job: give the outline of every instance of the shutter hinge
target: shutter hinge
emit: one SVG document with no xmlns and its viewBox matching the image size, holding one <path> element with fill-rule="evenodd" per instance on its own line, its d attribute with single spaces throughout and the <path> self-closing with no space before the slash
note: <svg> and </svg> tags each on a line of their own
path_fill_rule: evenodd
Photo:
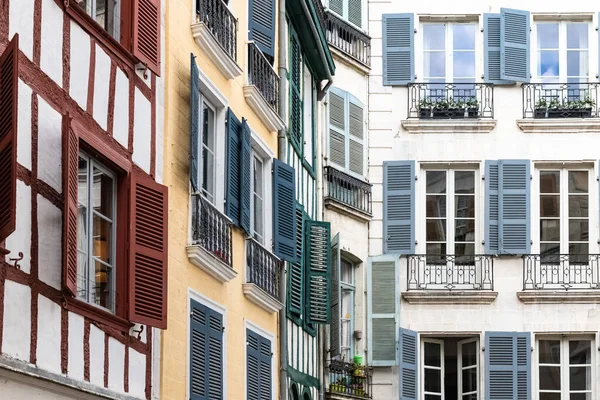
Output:
<svg viewBox="0 0 600 400">
<path fill-rule="evenodd" d="M 415 176 L 415 181 L 419 180 L 418 179 L 418 177 L 416 174 Z"/>
<path fill-rule="evenodd" d="M 600 176 L 597 176 L 596 179 L 598 181 L 600 181 Z"/>
<path fill-rule="evenodd" d="M 417 28 L 414 28 L 414 32 L 416 35 L 417 31 Z"/>
<path fill-rule="evenodd" d="M 480 30 L 480 32 L 484 33 L 482 32 L 484 32 L 484 28 L 482 27 Z"/>
<path fill-rule="evenodd" d="M 484 182 L 485 180 L 485 175 L 482 175 L 481 178 Z"/>
<path fill-rule="evenodd" d="M 481 243 L 483 245 L 485 245 L 485 240 L 482 240 Z"/>
<path fill-rule="evenodd" d="M 223 325 L 222 330 L 223 333 L 225 331 L 225 327 Z"/>
<path fill-rule="evenodd" d="M 532 173 L 530 176 L 530 180 L 533 180 L 533 176 Z"/>
</svg>

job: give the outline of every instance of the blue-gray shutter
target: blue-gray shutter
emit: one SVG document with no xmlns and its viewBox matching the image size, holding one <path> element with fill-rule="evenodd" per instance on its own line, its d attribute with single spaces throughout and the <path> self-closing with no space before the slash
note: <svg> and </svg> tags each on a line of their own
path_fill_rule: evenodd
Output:
<svg viewBox="0 0 600 400">
<path fill-rule="evenodd" d="M 382 15 L 383 41 L 383 85 L 405 85 L 414 81 L 414 15 L 411 13 L 403 13 L 401 14 L 386 14 Z"/>
<path fill-rule="evenodd" d="M 252 159 L 251 136 L 250 129 L 245 118 L 243 118 L 242 121 L 241 146 L 241 168 L 240 172 L 241 182 L 240 204 L 241 208 L 240 217 L 240 225 L 248 235 L 252 235 L 251 228 L 251 187 L 252 165 Z"/>
<path fill-rule="evenodd" d="M 296 253 L 296 214 L 295 191 L 295 173 L 294 168 L 277 159 L 273 159 L 273 223 L 274 253 L 281 259 L 291 262 L 297 262 Z"/>
<path fill-rule="evenodd" d="M 223 398 L 223 348 L 222 344 L 223 332 L 223 323 L 221 314 L 193 300 L 191 304 L 190 329 L 190 399 L 195 400 L 217 400 Z"/>
<path fill-rule="evenodd" d="M 486 254 L 498 254 L 499 250 L 499 177 L 498 170 L 499 168 L 497 160 L 486 160 L 485 165 L 485 250 Z"/>
<path fill-rule="evenodd" d="M 229 107 L 227 115 L 227 145 L 226 184 L 226 196 L 225 211 L 227 216 L 238 226 L 240 226 L 241 198 L 242 187 L 241 186 L 241 154 L 242 124 Z"/>
<path fill-rule="evenodd" d="M 506 81 L 501 79 L 501 14 L 491 14 L 484 14 L 484 81 L 488 83 L 502 84 L 503 83 L 509 83 L 512 81 Z"/>
<path fill-rule="evenodd" d="M 342 293 L 340 281 L 341 271 L 341 254 L 339 234 L 338 232 L 331 241 L 331 312 L 330 335 L 330 345 L 329 349 L 331 357 L 335 357 L 341 354 L 341 305 L 340 298 Z"/>
<path fill-rule="evenodd" d="M 195 57 L 192 52 L 191 57 L 190 107 L 190 155 L 189 159 L 190 165 L 190 180 L 193 192 L 196 192 L 200 190 L 198 183 L 199 173 L 199 134 L 200 124 L 199 120 L 200 114 L 200 99 L 199 76 L 199 71 L 195 61 Z"/>
<path fill-rule="evenodd" d="M 304 287 L 304 265 L 303 254 L 304 232 L 304 213 L 301 205 L 297 201 L 295 206 L 296 228 L 296 257 L 297 261 L 288 264 L 288 290 L 287 294 L 288 298 L 288 309 L 299 316 L 301 316 L 303 311 Z"/>
<path fill-rule="evenodd" d="M 271 341 L 252 331 L 248 329 L 246 330 L 247 356 L 247 400 L 270 400 L 272 397 L 272 360 Z"/>
<path fill-rule="evenodd" d="M 383 180 L 384 209 L 383 222 L 383 227 L 384 253 L 389 253 L 410 254 L 414 253 L 415 245 L 414 215 L 415 213 L 415 161 L 389 161 L 384 163 Z"/>
<path fill-rule="evenodd" d="M 485 369 L 486 373 L 485 380 L 486 394 L 485 398 L 489 400 L 531 400 L 531 357 L 530 334 L 526 332 L 486 332 L 485 339 Z"/>
<path fill-rule="evenodd" d="M 530 82 L 530 13 L 527 11 L 501 8 L 501 36 L 500 40 L 501 54 L 501 79 L 520 82 Z"/>
<path fill-rule="evenodd" d="M 499 228 L 500 240 L 499 239 L 500 252 L 504 254 L 529 254 L 530 250 L 530 160 L 499 160 L 499 219 L 500 224 Z"/>
<path fill-rule="evenodd" d="M 330 311 L 331 303 L 330 305 L 331 259 L 330 222 L 306 220 L 305 223 L 306 262 L 307 274 L 307 288 L 309 296 L 305 301 L 306 305 L 306 322 L 313 324 L 329 324 L 331 317 Z"/>
<path fill-rule="evenodd" d="M 399 352 L 400 354 L 400 400 L 417 400 L 418 388 L 418 348 L 419 346 L 417 332 L 406 329 L 400 328 Z"/>
<path fill-rule="evenodd" d="M 263 53 L 272 57 L 274 57 L 275 32 L 275 4 L 274 0 L 249 0 L 249 39 L 255 42 Z"/>
</svg>

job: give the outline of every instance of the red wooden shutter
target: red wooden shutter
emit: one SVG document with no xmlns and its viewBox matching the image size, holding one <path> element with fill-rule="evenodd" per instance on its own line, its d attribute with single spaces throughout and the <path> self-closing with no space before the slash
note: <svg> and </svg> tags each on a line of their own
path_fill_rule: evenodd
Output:
<svg viewBox="0 0 600 400">
<path fill-rule="evenodd" d="M 0 57 L 0 242 L 4 241 L 15 229 L 16 225 L 16 178 L 17 156 L 17 122 L 18 116 L 17 112 L 18 98 L 18 36 L 16 34 Z"/>
<path fill-rule="evenodd" d="M 167 325 L 167 225 L 168 210 L 167 187 L 159 184 L 137 171 L 132 171 L 131 177 L 130 202 L 130 226 L 129 301 L 129 319 L 133 322 L 150 325 L 158 328 L 165 329 Z"/>
<path fill-rule="evenodd" d="M 77 133 L 71 128 L 71 118 L 69 114 L 63 116 L 63 142 L 62 146 L 63 156 L 62 164 L 63 170 L 63 282 L 64 288 L 73 295 L 77 296 L 78 249 L 77 248 L 78 243 L 77 239 L 78 233 L 78 191 L 79 149 L 79 139 Z"/>
<path fill-rule="evenodd" d="M 157 75 L 160 75 L 160 61 L 161 57 L 160 46 L 160 0 L 134 0 L 134 5 L 132 21 L 133 23 L 133 35 L 132 52 L 135 57 Z"/>
</svg>

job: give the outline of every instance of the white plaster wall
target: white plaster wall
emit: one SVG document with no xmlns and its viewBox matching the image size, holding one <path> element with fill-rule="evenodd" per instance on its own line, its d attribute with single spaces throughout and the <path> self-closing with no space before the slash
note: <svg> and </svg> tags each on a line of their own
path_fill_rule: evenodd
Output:
<svg viewBox="0 0 600 400">
<path fill-rule="evenodd" d="M 125 350 L 125 346 L 113 338 L 109 338 L 109 363 L 108 384 L 108 388 L 120 392 L 124 392 L 124 368 Z"/>
<path fill-rule="evenodd" d="M 60 156 L 62 153 L 62 115 L 48 104 L 48 103 L 38 96 L 38 108 L 39 112 L 38 121 L 38 177 L 55 189 L 60 193 L 62 192 L 62 157 Z"/>
<path fill-rule="evenodd" d="M 61 374 L 61 307 L 57 304 L 40 294 L 38 300 L 38 319 L 37 366 L 43 369 L 57 374 Z"/>
<path fill-rule="evenodd" d="M 70 27 L 70 95 L 79 105 L 84 111 L 87 106 L 88 89 L 90 56 L 91 41 L 89 37 L 76 21 L 71 20 Z"/>
<path fill-rule="evenodd" d="M 40 65 L 42 70 L 56 82 L 62 88 L 63 60 L 62 52 L 63 44 L 63 12 L 53 0 L 42 0 L 41 48 L 41 52 Z"/>
<path fill-rule="evenodd" d="M 19 33 L 19 48 L 31 61 L 33 58 L 33 44 L 34 0 L 9 1 L 9 37 L 11 40 L 15 33 Z"/>
<path fill-rule="evenodd" d="M 116 71 L 115 104 L 113 128 L 113 136 L 124 148 L 128 149 L 129 129 L 129 80 L 123 71 L 117 67 Z"/>
<path fill-rule="evenodd" d="M 135 91 L 134 120 L 134 145 L 132 158 L 134 162 L 146 172 L 150 173 L 151 134 L 151 108 L 150 103 L 136 87 Z"/>
<path fill-rule="evenodd" d="M 90 383 L 103 387 L 104 383 L 104 347 L 105 333 L 95 326 L 96 325 L 91 324 L 90 329 L 89 341 L 90 357 Z"/>
<path fill-rule="evenodd" d="M 62 211 L 41 195 L 38 195 L 38 244 L 38 274 L 41 281 L 61 291 L 62 269 Z"/>
<path fill-rule="evenodd" d="M 17 192 L 16 230 L 6 239 L 6 248 L 12 251 L 4 259 L 12 265 L 14 264 L 8 259 L 18 257 L 19 252 L 23 252 L 23 258 L 19 263 L 22 271 L 29 273 L 30 271 L 31 259 L 30 255 L 31 243 L 31 192 L 31 188 L 18 179 L 16 184 Z"/>
<path fill-rule="evenodd" d="M 93 115 L 95 119 L 105 131 L 107 128 L 108 108 L 110 80 L 111 60 L 107 53 L 98 45 L 96 43 L 95 50 L 96 63 L 95 66 L 94 94 Z"/>
<path fill-rule="evenodd" d="M 146 363 L 146 357 L 142 354 L 133 349 L 129 348 L 129 392 L 132 396 L 136 396 L 141 398 L 145 397 L 145 385 Z"/>
<path fill-rule="evenodd" d="M 28 362 L 30 358 L 31 316 L 31 292 L 29 287 L 7 280 L 5 282 L 4 315 L 2 353 L 11 357 Z"/>
<path fill-rule="evenodd" d="M 32 155 L 31 150 L 31 121 L 32 117 L 31 111 L 32 91 L 29 86 L 25 84 L 22 80 L 19 80 L 18 87 L 18 112 L 17 129 L 18 133 L 17 158 L 19 164 L 20 164 L 29 170 L 32 168 L 32 163 L 31 159 Z"/>
<path fill-rule="evenodd" d="M 84 380 L 84 318 L 78 314 L 69 311 L 68 318 L 69 329 L 68 340 L 68 376 L 75 379 L 80 380 Z"/>
</svg>

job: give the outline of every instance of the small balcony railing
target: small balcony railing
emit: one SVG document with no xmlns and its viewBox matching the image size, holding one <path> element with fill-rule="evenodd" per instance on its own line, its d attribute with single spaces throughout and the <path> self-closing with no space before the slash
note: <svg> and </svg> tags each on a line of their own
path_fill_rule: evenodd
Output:
<svg viewBox="0 0 600 400">
<path fill-rule="evenodd" d="M 408 118 L 431 119 L 469 119 L 494 118 L 494 106 L 493 85 L 484 83 L 414 83 L 408 85 Z"/>
<path fill-rule="evenodd" d="M 534 83 L 522 85 L 523 95 L 523 118 L 595 118 L 600 116 L 598 106 L 598 95 L 599 83 Z"/>
<path fill-rule="evenodd" d="M 281 260 L 254 239 L 250 237 L 247 241 L 246 252 L 247 262 L 247 282 L 255 284 L 261 289 L 275 299 L 278 300 L 280 295 L 279 284 L 279 275 L 282 264 Z"/>
<path fill-rule="evenodd" d="M 372 367 L 366 366 L 339 360 L 331 360 L 329 364 L 329 377 L 330 381 L 328 393 L 331 395 L 335 394 L 340 395 L 346 395 L 354 397 L 372 399 Z"/>
<path fill-rule="evenodd" d="M 233 60 L 237 61 L 237 20 L 228 8 L 227 4 L 220 0 L 196 0 L 196 10 L 198 22 L 203 22 L 207 27 L 224 50 Z"/>
<path fill-rule="evenodd" d="M 408 255 L 407 260 L 407 290 L 493 290 L 494 284 L 493 255 L 466 255 L 462 256 L 450 255 Z"/>
<path fill-rule="evenodd" d="M 572 255 L 566 254 L 554 254 L 550 255 L 524 255 L 523 286 L 523 290 L 557 290 L 600 289 L 600 254 L 588 254 Z"/>
<path fill-rule="evenodd" d="M 367 35 L 341 18 L 331 11 L 327 11 L 326 16 L 326 34 L 328 43 L 335 48 L 366 67 L 370 67 L 371 49 L 371 38 Z"/>
<path fill-rule="evenodd" d="M 372 215 L 372 193 L 371 191 L 372 185 L 349 175 L 330 166 L 324 167 L 325 184 L 325 200 L 330 199 L 349 207 L 355 210 L 368 215 Z"/>
<path fill-rule="evenodd" d="M 264 99 L 273 110 L 273 111 L 278 112 L 279 78 L 279 77 L 269 61 L 254 42 L 248 42 L 248 80 L 250 85 L 254 85 L 260 92 Z"/>
<path fill-rule="evenodd" d="M 192 196 L 193 209 L 192 210 L 192 241 L 194 245 L 199 245 L 205 250 L 230 267 L 232 267 L 232 235 L 233 225 L 230 219 L 219 211 L 203 196 L 198 194 Z"/>
</svg>

